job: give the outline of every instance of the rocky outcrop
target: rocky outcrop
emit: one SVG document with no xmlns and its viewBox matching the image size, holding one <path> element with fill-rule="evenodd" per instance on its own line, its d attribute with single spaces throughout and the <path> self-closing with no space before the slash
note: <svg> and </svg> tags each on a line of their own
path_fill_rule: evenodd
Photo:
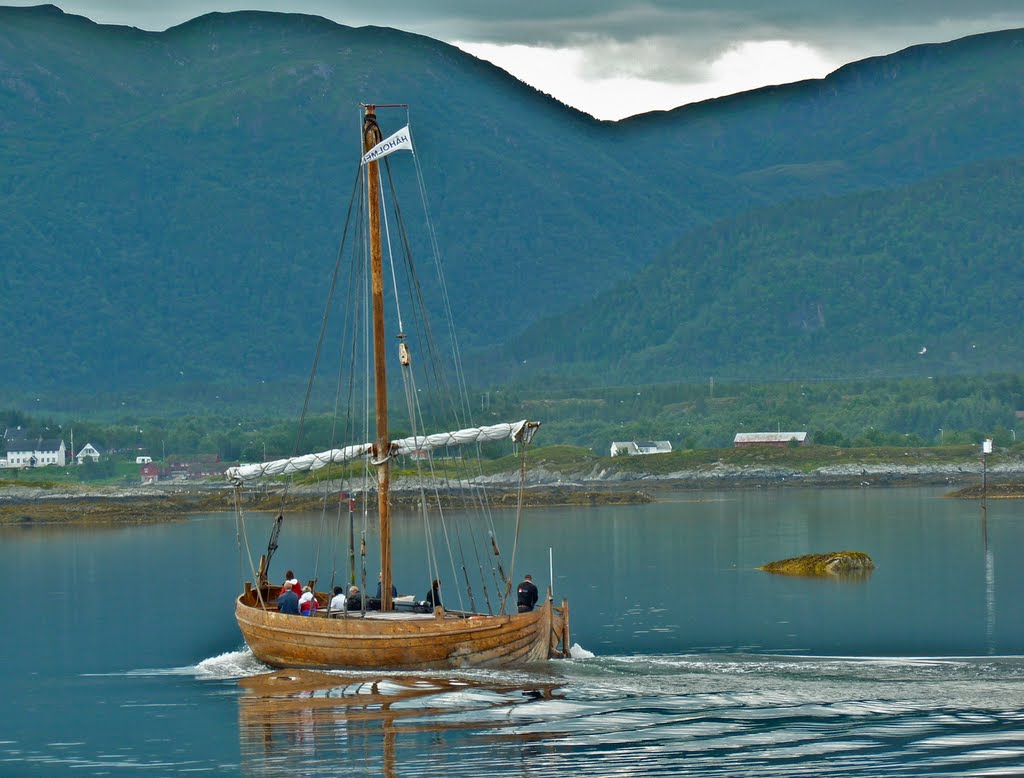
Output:
<svg viewBox="0 0 1024 778">
<path fill-rule="evenodd" d="M 841 551 L 822 554 L 810 554 L 769 563 L 759 568 L 767 572 L 786 575 L 811 576 L 826 576 L 863 575 L 869 573 L 876 568 L 873 560 L 865 552 Z"/>
</svg>

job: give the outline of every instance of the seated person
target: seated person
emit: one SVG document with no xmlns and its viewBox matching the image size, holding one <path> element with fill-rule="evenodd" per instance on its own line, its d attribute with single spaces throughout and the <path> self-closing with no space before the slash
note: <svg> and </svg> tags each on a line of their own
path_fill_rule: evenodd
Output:
<svg viewBox="0 0 1024 778">
<path fill-rule="evenodd" d="M 299 582 L 292 570 L 288 570 L 285 576 L 285 580 L 279 593 L 283 595 L 289 582 L 292 586 L 292 589 L 298 597 L 301 593 L 301 587 Z"/>
<path fill-rule="evenodd" d="M 353 610 L 358 611 L 362 610 L 362 600 L 359 588 L 353 584 L 349 589 L 347 601 L 347 610 Z"/>
<path fill-rule="evenodd" d="M 299 599 L 299 608 L 301 616 L 314 616 L 319 604 L 310 586 L 306 586 L 301 597 Z"/>
<path fill-rule="evenodd" d="M 347 609 L 347 599 L 342 586 L 335 586 L 333 590 L 334 595 L 329 604 L 328 609 L 328 615 L 334 615 L 340 613 L 344 613 Z"/>
<path fill-rule="evenodd" d="M 425 601 L 431 609 L 442 606 L 440 591 L 439 592 L 440 586 L 439 580 L 435 579 L 432 582 L 430 590 L 425 597 Z"/>
<path fill-rule="evenodd" d="M 294 590 L 290 581 L 284 584 L 284 591 L 277 599 L 278 611 L 283 614 L 296 615 L 300 615 L 299 604 L 299 599 Z"/>
<path fill-rule="evenodd" d="M 376 598 L 379 600 L 382 596 L 382 573 L 378 575 L 378 580 L 376 592 Z M 398 597 L 397 588 L 392 580 L 391 590 L 392 598 Z"/>
</svg>

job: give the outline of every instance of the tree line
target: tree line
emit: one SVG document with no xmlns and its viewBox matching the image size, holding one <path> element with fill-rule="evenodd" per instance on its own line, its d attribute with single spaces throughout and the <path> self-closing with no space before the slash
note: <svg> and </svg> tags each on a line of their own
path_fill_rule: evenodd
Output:
<svg viewBox="0 0 1024 778">
<path fill-rule="evenodd" d="M 990 436 L 997 446 L 1013 446 L 1024 429 L 1016 414 L 1024 409 L 1024 373 L 1004 373 L 981 376 L 950 376 L 838 381 L 763 383 L 709 380 L 703 383 L 665 384 L 569 389 L 502 388 L 480 391 L 473 424 L 530 417 L 543 423 L 536 446 L 568 445 L 591 449 L 595 454 L 608 455 L 612 441 L 669 440 L 674 449 L 729 448 L 738 432 L 806 431 L 815 444 L 845 447 L 915 447 L 978 443 Z M 263 461 L 349 442 L 333 439 L 339 427 L 328 414 L 307 416 L 297 450 L 297 420 L 265 417 L 232 417 L 218 411 L 171 417 L 128 415 L 111 422 L 73 416 L 51 417 L 7 409 L 0 418 L 8 437 L 60 437 L 70 447 L 72 435 L 77 450 L 89 442 L 112 456 L 130 459 L 143 454 L 163 462 L 211 459 L 222 462 Z M 391 430 L 396 437 L 406 434 L 398 424 Z"/>
</svg>

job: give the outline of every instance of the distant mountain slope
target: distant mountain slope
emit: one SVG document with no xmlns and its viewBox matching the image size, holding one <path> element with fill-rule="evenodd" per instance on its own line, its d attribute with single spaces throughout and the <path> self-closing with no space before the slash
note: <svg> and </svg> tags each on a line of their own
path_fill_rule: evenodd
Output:
<svg viewBox="0 0 1024 778">
<path fill-rule="evenodd" d="M 353 176 L 360 100 L 410 103 L 412 128 L 446 265 L 448 288 L 471 347 L 500 346 L 538 320 L 567 311 L 595 332 L 604 313 L 595 295 L 628 282 L 638 295 L 648 281 L 630 279 L 689 233 L 772 205 L 870 190 L 885 192 L 981 161 L 1024 156 L 1023 31 L 1008 31 L 910 50 L 848 66 L 824 80 L 762 90 L 611 124 L 595 121 L 446 44 L 393 30 L 339 26 L 318 17 L 250 12 L 208 15 L 160 34 L 100 25 L 44 7 L 0 9 L 0 278 L 11 335 L 0 350 L 0 390 L 170 391 L 185 381 L 249 386 L 257 380 L 303 376 L 309 367 L 311 335 L 319 323 L 323 278 L 334 257 Z M 714 321 L 724 300 L 691 298 L 691 316 Z M 733 264 L 758 250 L 754 233 L 716 261 Z M 640 381 L 657 380 L 663 366 L 647 358 L 634 360 Z M 657 335 L 633 344 L 645 354 L 669 339 L 662 324 Z M 724 369 L 741 372 L 752 366 L 719 350 Z M 494 363 L 476 362 L 470 380 L 486 381 Z M 600 350 L 573 358 L 595 361 L 614 358 Z M 631 315 L 646 308 L 641 299 L 623 300 Z M 685 286 L 658 290 L 682 298 L 690 293 Z M 952 245 L 967 250 L 963 235 L 949 235 Z M 836 219 L 853 218 L 837 205 Z"/>
<path fill-rule="evenodd" d="M 656 376 L 659 380 L 706 379 L 710 376 L 773 379 L 951 374 L 1017 369 L 1024 363 L 1024 218 L 1024 157 L 979 164 L 899 190 L 848 196 L 763 210 L 693 233 L 626 283 L 561 318 L 539 322 L 518 342 L 514 356 L 534 364 L 592 378 L 603 374 Z M 554 330 L 565 334 L 556 342 L 547 335 Z"/>
<path fill-rule="evenodd" d="M 0 202 L 7 217 L 0 252 L 14 300 L 34 302 L 18 306 L 21 336 L 0 358 L 0 375 L 26 382 L 147 385 L 190 372 L 215 380 L 271 372 L 302 374 L 308 367 L 308 332 L 318 324 L 323 273 L 334 257 L 358 153 L 358 102 L 411 102 L 412 126 L 447 263 L 452 298 L 478 342 L 491 343 L 566 299 L 582 299 L 639 266 L 682 222 L 697 221 L 685 204 L 653 191 L 644 214 L 627 228 L 609 217 L 632 184 L 630 174 L 600 139 L 598 123 L 520 84 L 501 71 L 437 41 L 384 29 L 351 30 L 313 17 L 252 13 L 207 16 L 160 34 L 96 25 L 49 8 L 0 9 L 0 128 L 4 133 Z M 529 290 L 534 307 L 483 304 L 502 290 Z M 590 272 L 568 279 L 564 271 L 585 256 Z"/>
<path fill-rule="evenodd" d="M 1024 138 L 1020 131 L 1024 93 L 1024 30 L 1017 29 L 968 37 L 948 43 L 915 46 L 885 57 L 876 57 L 844 66 L 824 79 L 766 88 L 679 108 L 674 111 L 640 116 L 621 122 L 621 132 L 651 160 L 651 170 L 671 161 L 709 169 L 751 188 L 765 203 L 868 189 L 885 189 L 926 178 L 970 163 L 1024 154 Z"/>
</svg>

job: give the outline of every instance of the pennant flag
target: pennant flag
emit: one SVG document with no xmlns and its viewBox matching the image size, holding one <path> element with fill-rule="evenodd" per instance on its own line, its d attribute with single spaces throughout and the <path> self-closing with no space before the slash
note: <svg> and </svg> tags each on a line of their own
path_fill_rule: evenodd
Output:
<svg viewBox="0 0 1024 778">
<path fill-rule="evenodd" d="M 409 132 L 409 128 L 407 124 L 405 127 L 379 143 L 362 157 L 362 164 L 379 159 L 395 151 L 405 149 L 412 150 L 411 136 Z"/>
</svg>

